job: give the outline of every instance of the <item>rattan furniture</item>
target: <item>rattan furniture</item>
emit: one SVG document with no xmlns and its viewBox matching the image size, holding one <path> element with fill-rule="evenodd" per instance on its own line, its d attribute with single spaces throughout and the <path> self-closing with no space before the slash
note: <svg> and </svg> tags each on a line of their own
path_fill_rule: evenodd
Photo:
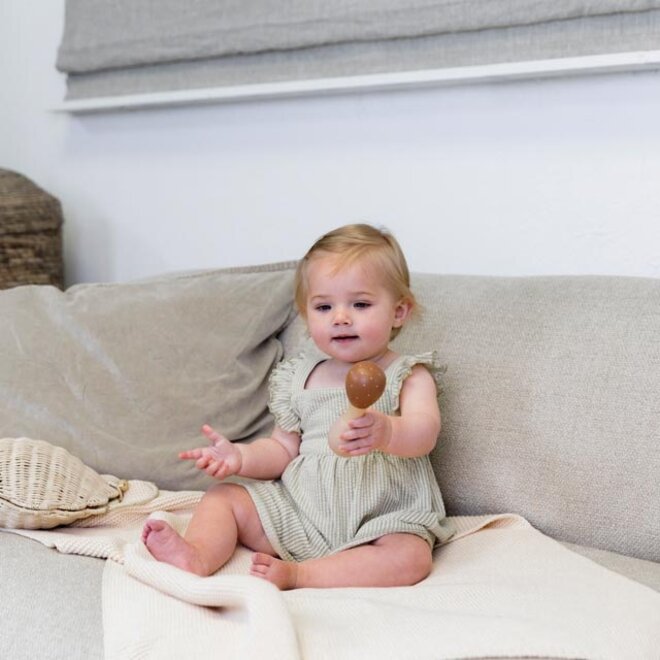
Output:
<svg viewBox="0 0 660 660">
<path fill-rule="evenodd" d="M 0 289 L 29 284 L 50 284 L 61 288 L 63 284 L 63 268 L 61 231 L 63 220 L 60 202 L 24 176 L 10 170 L 0 169 Z"/>
</svg>

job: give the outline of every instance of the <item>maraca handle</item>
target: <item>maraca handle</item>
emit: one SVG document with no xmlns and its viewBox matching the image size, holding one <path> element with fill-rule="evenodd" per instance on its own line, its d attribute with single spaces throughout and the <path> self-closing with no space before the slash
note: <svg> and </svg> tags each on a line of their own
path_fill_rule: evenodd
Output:
<svg viewBox="0 0 660 660">
<path fill-rule="evenodd" d="M 360 408 L 355 406 L 349 402 L 347 410 L 345 412 L 342 416 L 344 419 L 349 420 L 355 419 L 362 416 L 366 411 L 366 409 Z"/>
<path fill-rule="evenodd" d="M 340 434 L 350 420 L 360 417 L 366 412 L 366 409 L 358 408 L 349 403 L 347 410 L 340 416 L 330 429 L 328 440 L 329 445 L 333 452 L 334 452 L 340 456 L 347 456 L 339 449 L 340 439 Z"/>
</svg>

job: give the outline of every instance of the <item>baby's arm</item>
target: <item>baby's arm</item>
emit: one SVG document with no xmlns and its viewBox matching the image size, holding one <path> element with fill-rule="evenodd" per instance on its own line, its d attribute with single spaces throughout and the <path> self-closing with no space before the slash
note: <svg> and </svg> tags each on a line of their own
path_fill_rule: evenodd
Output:
<svg viewBox="0 0 660 660">
<path fill-rule="evenodd" d="M 294 432 L 288 432 L 276 427 L 270 437 L 258 439 L 251 443 L 241 444 L 233 444 L 224 436 L 205 424 L 201 430 L 211 442 L 211 446 L 184 451 L 179 454 L 179 458 L 196 460 L 196 467 L 219 480 L 234 475 L 258 479 L 274 479 L 280 476 L 290 461 L 299 453 L 300 435 Z"/>
<path fill-rule="evenodd" d="M 400 416 L 389 416 L 371 409 L 362 416 L 349 422 L 349 430 L 340 435 L 344 442 L 339 446 L 350 456 L 365 454 L 375 449 L 402 457 L 413 457 L 426 455 L 435 447 L 441 424 L 435 382 L 426 368 L 416 364 L 409 377 L 404 380 L 400 394 Z"/>
</svg>

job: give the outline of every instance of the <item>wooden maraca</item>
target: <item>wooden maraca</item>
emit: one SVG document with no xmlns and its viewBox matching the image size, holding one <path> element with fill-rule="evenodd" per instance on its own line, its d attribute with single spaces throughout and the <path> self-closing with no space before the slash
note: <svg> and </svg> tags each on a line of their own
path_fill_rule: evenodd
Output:
<svg viewBox="0 0 660 660">
<path fill-rule="evenodd" d="M 346 428 L 347 422 L 360 416 L 381 397 L 386 385 L 386 379 L 384 371 L 374 362 L 362 361 L 353 365 L 346 375 L 345 384 L 349 405 L 347 410 L 330 429 L 328 442 L 331 449 L 340 456 L 346 456 L 339 448 L 341 430 Z"/>
</svg>

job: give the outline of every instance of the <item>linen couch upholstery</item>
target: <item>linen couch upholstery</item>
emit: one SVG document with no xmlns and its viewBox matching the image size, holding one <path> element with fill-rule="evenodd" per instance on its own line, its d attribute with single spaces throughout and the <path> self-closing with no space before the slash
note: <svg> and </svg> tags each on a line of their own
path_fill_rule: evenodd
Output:
<svg viewBox="0 0 660 660">
<path fill-rule="evenodd" d="M 424 310 L 399 336 L 394 344 L 402 352 L 436 350 L 447 367 L 440 399 L 444 426 L 431 459 L 450 515 L 513 512 L 524 516 L 541 531 L 615 570 L 660 591 L 660 448 L 660 280 L 614 277 L 534 277 L 508 278 L 414 274 L 412 283 Z M 62 293 L 50 287 L 23 287 L 0 293 L 0 437 L 31 436 L 64 446 L 96 470 L 125 478 L 149 479 L 166 489 L 202 489 L 211 483 L 190 465 L 176 460 L 177 451 L 202 443 L 198 428 L 208 421 L 241 442 L 265 433 L 271 421 L 266 409 L 267 374 L 277 360 L 297 353 L 306 340 L 304 325 L 291 306 L 293 263 L 185 274 L 171 274 L 145 281 L 111 285 L 79 285 Z M 0 636 L 0 657 L 101 657 L 100 561 L 56 554 L 33 542 L 4 533 L 0 535 L 0 579 L 3 585 L 3 618 L 12 634 Z M 74 602 L 63 599 L 67 584 L 62 573 L 84 583 Z"/>
</svg>

